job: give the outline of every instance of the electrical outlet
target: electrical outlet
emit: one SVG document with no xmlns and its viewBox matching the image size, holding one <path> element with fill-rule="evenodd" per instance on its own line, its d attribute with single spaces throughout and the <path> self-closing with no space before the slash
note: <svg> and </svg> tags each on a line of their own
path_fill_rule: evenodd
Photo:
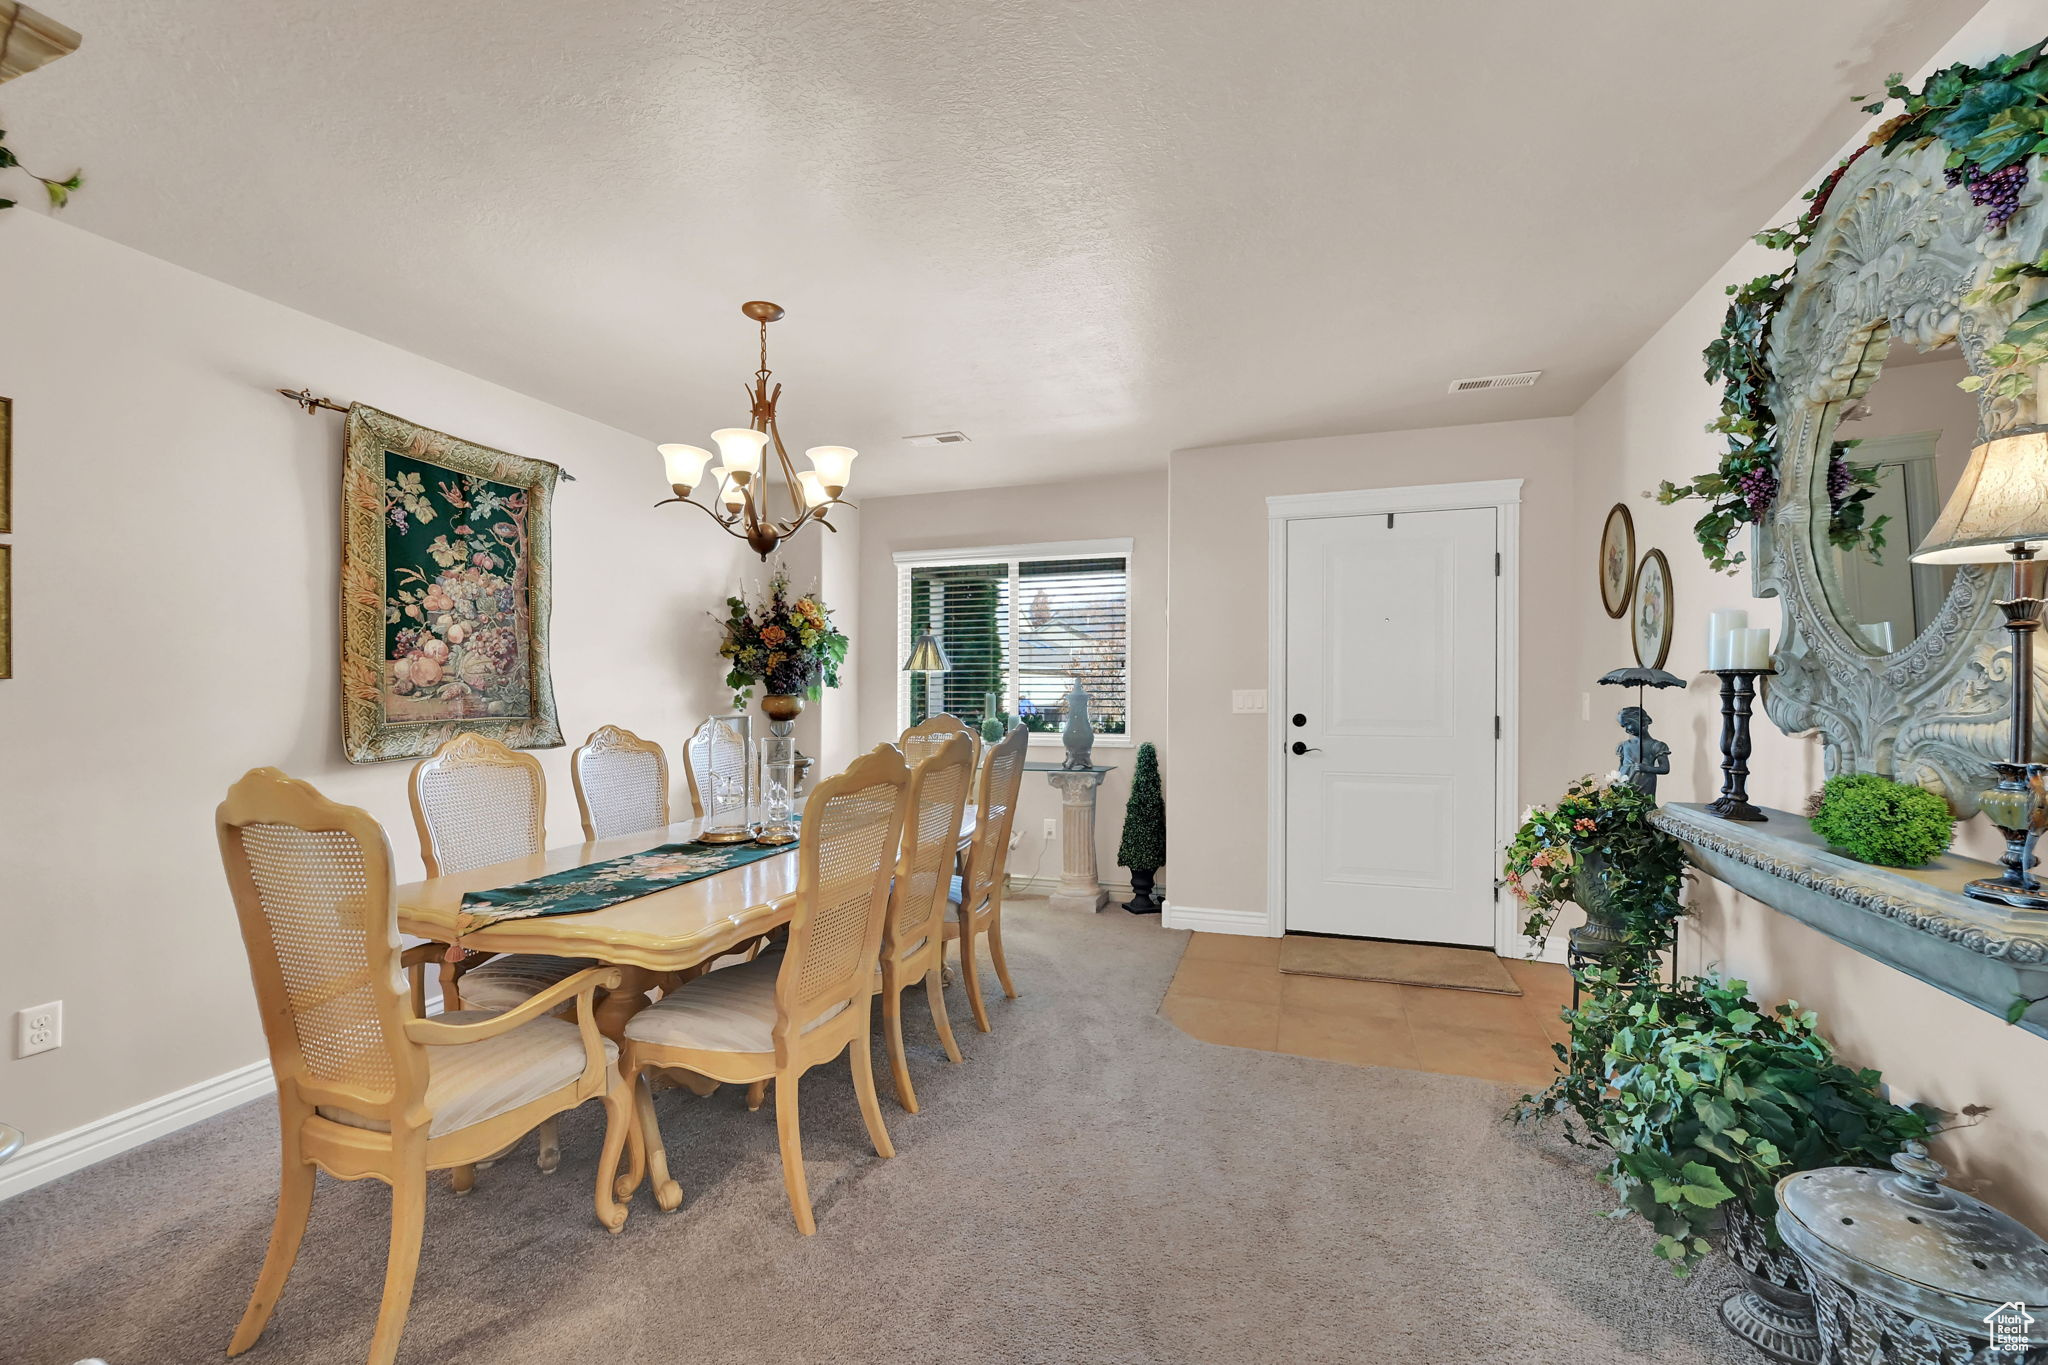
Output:
<svg viewBox="0 0 2048 1365">
<path fill-rule="evenodd" d="M 23 1009 L 16 1014 L 16 1057 L 25 1057 L 58 1048 L 61 1044 L 62 1024 L 62 1003 L 60 1001 Z"/>
<path fill-rule="evenodd" d="M 1263 714 L 1266 710 L 1266 692 L 1262 688 L 1253 690 L 1233 690 L 1232 695 L 1232 714 Z"/>
<path fill-rule="evenodd" d="M 1057 825 L 1056 818 L 1045 818 L 1043 838 L 1049 841 L 1057 838 Z"/>
</svg>

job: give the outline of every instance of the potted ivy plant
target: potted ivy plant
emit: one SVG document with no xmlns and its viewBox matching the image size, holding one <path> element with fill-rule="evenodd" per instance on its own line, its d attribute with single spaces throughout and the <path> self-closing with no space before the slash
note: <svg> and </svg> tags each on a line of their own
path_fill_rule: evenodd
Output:
<svg viewBox="0 0 2048 1365">
<path fill-rule="evenodd" d="M 1722 1251 L 1744 1276 L 1746 1286 L 1722 1304 L 1721 1315 L 1731 1331 L 1754 1344 L 1774 1333 L 1812 1334 L 1812 1307 L 1799 1264 L 1777 1237 L 1775 1186 L 1787 1174 L 1835 1166 L 1882 1166 L 1909 1141 L 1923 1141 L 1938 1131 L 1939 1112 L 1924 1106 L 1900 1107 L 1884 1097 L 1879 1072 L 1842 1065 L 1811 1013 L 1791 1002 L 1769 1011 L 1748 996 L 1746 983 L 1703 976 L 1668 983 L 1598 968 L 1586 974 L 1582 1002 L 1565 1012 L 1572 1046 L 1559 1046 L 1560 1075 L 1542 1094 L 1523 1097 L 1519 1118 L 1562 1117 L 1567 1138 L 1608 1148 L 1610 1158 L 1602 1177 L 1620 1201 L 1615 1216 L 1640 1215 L 1658 1233 L 1654 1251 L 1682 1274 L 1708 1252 L 1718 1227 Z"/>
</svg>

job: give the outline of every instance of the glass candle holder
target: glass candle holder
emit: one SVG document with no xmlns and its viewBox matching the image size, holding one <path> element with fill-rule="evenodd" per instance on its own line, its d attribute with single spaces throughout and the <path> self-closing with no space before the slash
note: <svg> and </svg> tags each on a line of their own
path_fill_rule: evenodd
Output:
<svg viewBox="0 0 2048 1365">
<path fill-rule="evenodd" d="M 755 795 L 752 780 L 752 743 L 750 718 L 744 713 L 711 716 L 704 759 L 706 780 L 700 796 L 704 804 L 704 816 L 698 840 L 707 843 L 743 843 L 754 837 L 750 822 Z"/>
<path fill-rule="evenodd" d="M 796 752 L 793 734 L 776 732 L 792 730 L 793 726 L 785 723 L 771 725 L 769 734 L 762 739 L 760 819 L 755 828 L 755 841 L 765 845 L 777 845 L 795 842 L 798 837 L 795 801 L 796 775 Z"/>
</svg>

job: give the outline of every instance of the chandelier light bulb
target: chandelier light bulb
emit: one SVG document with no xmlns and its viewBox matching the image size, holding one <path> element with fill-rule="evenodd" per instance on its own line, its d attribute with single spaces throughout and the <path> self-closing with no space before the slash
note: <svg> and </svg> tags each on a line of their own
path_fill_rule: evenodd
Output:
<svg viewBox="0 0 2048 1365">
<path fill-rule="evenodd" d="M 852 448 L 828 445 L 809 448 L 806 452 L 822 484 L 836 497 L 843 493 L 850 479 L 850 467 L 858 452 Z"/>
<path fill-rule="evenodd" d="M 705 468 L 713 457 L 711 453 L 699 447 L 685 444 L 663 444 L 657 447 L 664 460 L 669 482 L 679 497 L 686 497 L 701 479 Z"/>
<path fill-rule="evenodd" d="M 724 467 L 731 473 L 744 479 L 760 473 L 762 466 L 764 449 L 770 439 L 767 433 L 749 428 L 726 428 L 712 432 L 712 438 L 717 445 Z"/>
<path fill-rule="evenodd" d="M 814 471 L 803 471 L 798 476 L 800 489 L 806 509 L 817 507 L 832 501 L 832 496 L 827 489 L 820 475 Z"/>
</svg>

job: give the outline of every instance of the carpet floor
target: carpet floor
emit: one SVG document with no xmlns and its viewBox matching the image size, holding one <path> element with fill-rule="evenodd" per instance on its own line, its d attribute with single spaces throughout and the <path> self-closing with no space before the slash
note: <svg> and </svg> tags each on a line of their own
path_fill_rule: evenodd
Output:
<svg viewBox="0 0 2048 1365">
<path fill-rule="evenodd" d="M 590 1206 L 602 1111 L 595 1103 L 565 1117 L 560 1171 L 539 1174 L 528 1143 L 457 1198 L 441 1178 L 430 1193 L 423 1260 L 400 1361 L 439 1365 L 713 1361 L 1186 1362 L 1748 1362 L 1756 1359 L 1724 1332 L 1713 1311 L 1733 1282 L 1722 1263 L 1682 1281 L 1652 1259 L 1643 1227 L 1609 1220 L 1583 1154 L 1502 1122 L 1515 1091 L 1488 1082 L 1216 1046 L 1187 1037 L 1156 1012 L 1188 936 L 1124 914 L 1060 915 L 1029 899 L 1009 906 L 1005 925 L 1021 999 L 991 998 L 994 1033 L 975 1033 L 958 983 L 949 992 L 966 1063 L 947 1065 L 916 992 L 907 1003 L 919 1116 L 882 1101 L 899 1156 L 882 1161 L 869 1149 L 843 1062 L 813 1071 L 803 1090 L 805 1148 L 820 1232 L 798 1236 L 784 1200 L 771 1110 L 748 1114 L 735 1091 L 659 1096 L 671 1166 L 687 1197 L 678 1215 L 660 1215 L 643 1188 L 620 1235 L 601 1232 Z M 93 1355 L 118 1365 L 219 1361 L 265 1252 L 276 1181 L 274 1108 L 254 1103 L 0 1205 L 0 1356 L 12 1365 L 63 1365 Z M 322 1178 L 297 1268 L 250 1364 L 339 1365 L 365 1359 L 381 1282 L 389 1200 L 382 1185 Z"/>
</svg>

